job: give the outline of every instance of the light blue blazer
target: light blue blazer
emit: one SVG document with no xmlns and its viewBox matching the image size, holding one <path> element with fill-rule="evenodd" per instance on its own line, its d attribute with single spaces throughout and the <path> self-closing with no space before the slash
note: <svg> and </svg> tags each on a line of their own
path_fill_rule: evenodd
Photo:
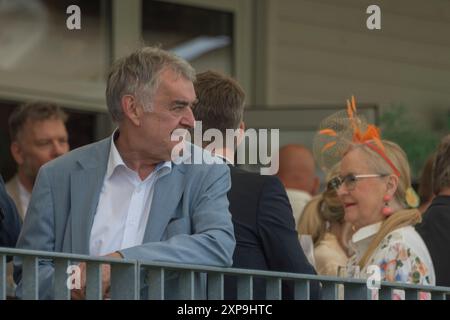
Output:
<svg viewBox="0 0 450 320">
<path fill-rule="evenodd" d="M 231 183 L 228 167 L 224 164 L 173 164 L 171 172 L 157 180 L 150 212 L 142 245 L 126 249 L 120 251 L 124 258 L 150 262 L 155 261 L 216 266 L 231 266 L 235 242 L 227 195 Z M 74 150 L 46 164 L 40 170 L 33 191 L 21 234 L 17 244 L 17 248 L 82 254 L 89 254 L 89 239 L 106 171 L 110 148 L 111 137 Z M 40 262 L 39 269 L 39 298 L 44 299 L 53 298 L 53 267 L 51 263 Z M 176 298 L 177 288 L 166 288 L 166 298 Z M 205 152 L 192 144 L 193 155 Z M 20 269 L 20 259 L 16 259 L 15 264 Z M 21 296 L 21 282 L 16 293 Z M 209 153 L 204 157 L 212 157 Z"/>
</svg>

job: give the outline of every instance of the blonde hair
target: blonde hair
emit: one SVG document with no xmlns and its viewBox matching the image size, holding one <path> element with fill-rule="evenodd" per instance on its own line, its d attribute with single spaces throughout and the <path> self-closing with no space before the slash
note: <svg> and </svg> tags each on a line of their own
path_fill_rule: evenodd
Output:
<svg viewBox="0 0 450 320">
<path fill-rule="evenodd" d="M 303 212 L 297 226 L 297 230 L 300 235 L 305 234 L 311 235 L 314 245 L 316 245 L 323 237 L 326 231 L 326 224 L 319 212 L 320 205 L 322 201 L 322 194 L 314 197 L 308 202 L 303 210 Z"/>
<path fill-rule="evenodd" d="M 311 199 L 305 207 L 297 226 L 297 231 L 301 234 L 307 234 L 311 235 L 314 245 L 318 244 L 323 238 L 327 230 L 327 222 L 343 222 L 344 216 L 344 210 L 335 190 L 328 188 L 321 194 Z M 337 175 L 338 165 L 337 165 L 331 169 L 327 176 L 327 181 L 330 181 L 333 177 Z"/>
<path fill-rule="evenodd" d="M 407 189 L 411 187 L 411 182 L 410 167 L 405 153 L 398 144 L 383 139 L 384 151 L 385 154 L 397 169 L 400 174 L 397 188 L 394 195 L 394 199 L 403 209 L 396 211 L 384 220 L 379 231 L 369 245 L 367 250 L 358 263 L 361 269 L 365 266 L 370 258 L 381 242 L 388 234 L 395 230 L 403 227 L 418 224 L 421 220 L 421 213 L 416 209 L 407 209 L 406 196 Z M 366 154 L 369 166 L 376 172 L 382 174 L 394 174 L 393 168 L 376 152 L 363 144 L 359 144 L 358 148 Z"/>
</svg>

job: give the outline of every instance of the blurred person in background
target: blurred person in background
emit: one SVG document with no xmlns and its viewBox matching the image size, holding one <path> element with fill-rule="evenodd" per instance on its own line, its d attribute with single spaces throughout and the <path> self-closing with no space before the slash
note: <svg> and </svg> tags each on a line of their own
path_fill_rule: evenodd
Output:
<svg viewBox="0 0 450 320">
<path fill-rule="evenodd" d="M 26 213 L 35 181 L 40 167 L 46 163 L 68 152 L 69 150 L 68 134 L 65 124 L 67 120 L 67 115 L 60 107 L 54 104 L 46 102 L 32 102 L 20 106 L 13 111 L 9 118 L 9 128 L 11 139 L 10 151 L 17 165 L 17 174 L 10 180 L 6 183 L 6 188 L 16 205 L 21 219 L 23 222 Z"/>
<path fill-rule="evenodd" d="M 429 156 L 422 170 L 421 175 L 419 181 L 418 193 L 420 200 L 420 205 L 418 209 L 423 215 L 431 203 L 434 197 L 432 181 L 433 173 L 433 165 L 435 157 L 435 154 L 431 154 L 433 155 Z"/>
<path fill-rule="evenodd" d="M 0 247 L 15 247 L 20 231 L 21 223 L 15 206 L 12 200 L 9 196 L 6 191 L 4 182 L 2 177 L 0 175 Z"/>
<path fill-rule="evenodd" d="M 442 140 L 438 147 L 434 162 L 432 173 L 433 180 L 432 191 L 436 196 L 424 214 L 422 223 L 416 226 L 416 229 L 422 237 L 430 252 L 434 264 L 436 275 L 436 285 L 450 287 L 450 135 L 446 135 Z"/>
<path fill-rule="evenodd" d="M 277 175 L 285 187 L 293 212 L 296 226 L 298 222 L 305 206 L 318 191 L 320 186 L 320 181 L 316 174 L 315 162 L 312 154 L 310 150 L 303 146 L 294 144 L 288 144 L 279 149 L 279 167 Z"/>
<path fill-rule="evenodd" d="M 313 197 L 311 201 L 307 203 L 297 226 L 298 233 L 301 235 L 311 235 L 312 240 L 314 247 L 313 251 L 316 271 L 321 275 L 337 276 L 339 268 L 347 266 L 349 255 L 349 243 L 352 232 L 350 223 L 344 221 L 344 209 L 340 201 L 337 196 L 336 191 L 329 182 L 325 191 L 321 194 Z M 327 182 L 338 175 L 337 166 L 327 175 Z"/>
<path fill-rule="evenodd" d="M 2 177 L 0 175 L 0 247 L 15 247 L 20 232 L 21 226 L 21 222 L 15 206 L 12 200 L 8 195 L 5 188 L 4 182 Z M 7 289 L 6 293 L 8 297 L 12 297 L 16 294 L 14 294 L 15 285 L 12 276 L 12 268 L 11 257 L 7 256 Z M 1 280 L 2 275 L 0 275 Z"/>
</svg>

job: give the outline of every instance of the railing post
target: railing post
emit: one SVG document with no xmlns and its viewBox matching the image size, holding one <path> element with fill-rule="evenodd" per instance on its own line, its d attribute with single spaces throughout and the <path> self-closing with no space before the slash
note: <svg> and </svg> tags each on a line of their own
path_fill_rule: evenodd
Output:
<svg viewBox="0 0 450 320">
<path fill-rule="evenodd" d="M 111 262 L 111 299 L 131 300 L 135 300 L 139 298 L 138 281 L 138 272 L 136 263 L 130 264 L 124 264 Z"/>
<path fill-rule="evenodd" d="M 294 299 L 297 300 L 310 300 L 310 281 L 308 280 L 295 280 L 294 289 Z"/>
<path fill-rule="evenodd" d="M 266 298 L 269 300 L 281 300 L 282 298 L 282 283 L 281 278 L 268 278 L 266 282 Z"/>
<path fill-rule="evenodd" d="M 390 287 L 382 286 L 379 291 L 379 300 L 392 300 L 393 289 Z"/>
<path fill-rule="evenodd" d="M 97 262 L 88 262 L 86 268 L 86 300 L 102 300 L 103 298 L 102 270 L 102 264 Z"/>
<path fill-rule="evenodd" d="M 22 268 L 23 266 L 22 273 L 22 280 L 23 300 L 35 300 L 39 299 L 38 269 L 38 258 L 33 256 L 22 256 L 23 261 Z"/>
<path fill-rule="evenodd" d="M 242 275 L 237 277 L 237 299 L 240 300 L 253 300 L 253 277 L 250 275 Z"/>
<path fill-rule="evenodd" d="M 441 292 L 431 292 L 431 299 L 434 300 L 446 300 L 446 296 L 445 293 Z"/>
<path fill-rule="evenodd" d="M 337 300 L 338 298 L 338 288 L 337 283 L 333 282 L 325 281 L 323 282 L 322 293 L 322 299 L 325 300 Z"/>
<path fill-rule="evenodd" d="M 405 293 L 405 300 L 419 300 L 420 296 L 419 290 L 415 289 L 413 289 L 407 288 L 409 289 L 404 289 Z"/>
<path fill-rule="evenodd" d="M 67 273 L 69 262 L 66 258 L 55 258 L 54 261 L 55 274 L 54 283 L 54 296 L 55 300 L 70 300 L 70 291 L 68 285 L 69 275 Z"/>
<path fill-rule="evenodd" d="M 159 268 L 150 268 L 148 271 L 147 277 L 148 287 L 148 299 L 153 300 L 164 300 L 164 289 L 165 273 L 165 269 L 161 267 L 157 267 Z"/>
<path fill-rule="evenodd" d="M 192 300 L 196 299 L 195 298 L 195 290 L 194 285 L 195 275 L 194 271 L 186 271 L 182 270 L 184 271 L 180 271 L 180 276 L 179 280 L 180 282 L 179 284 L 181 299 Z"/>
<path fill-rule="evenodd" d="M 368 289 L 366 283 L 360 284 L 346 283 L 344 291 L 344 300 L 370 300 L 371 298 L 371 290 Z"/>
<path fill-rule="evenodd" d="M 6 260 L 6 255 L 0 254 L 0 300 L 6 300 L 7 277 L 7 273 L 6 271 L 7 267 Z"/>
<path fill-rule="evenodd" d="M 223 300 L 224 298 L 224 274 L 222 273 L 208 273 L 207 284 L 208 282 L 208 296 L 207 296 L 209 300 Z"/>
</svg>

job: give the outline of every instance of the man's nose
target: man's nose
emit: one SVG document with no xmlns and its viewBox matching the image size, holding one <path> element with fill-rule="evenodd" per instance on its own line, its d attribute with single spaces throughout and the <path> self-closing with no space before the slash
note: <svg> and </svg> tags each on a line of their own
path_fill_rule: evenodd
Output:
<svg viewBox="0 0 450 320">
<path fill-rule="evenodd" d="M 184 127 L 189 128 L 194 128 L 195 120 L 195 118 L 192 109 L 189 107 L 187 107 L 185 112 L 180 122 Z"/>
<path fill-rule="evenodd" d="M 56 142 L 53 142 L 53 153 L 55 158 L 60 156 L 67 152 L 68 150 L 67 143 L 63 143 L 58 141 L 54 141 Z"/>
</svg>

